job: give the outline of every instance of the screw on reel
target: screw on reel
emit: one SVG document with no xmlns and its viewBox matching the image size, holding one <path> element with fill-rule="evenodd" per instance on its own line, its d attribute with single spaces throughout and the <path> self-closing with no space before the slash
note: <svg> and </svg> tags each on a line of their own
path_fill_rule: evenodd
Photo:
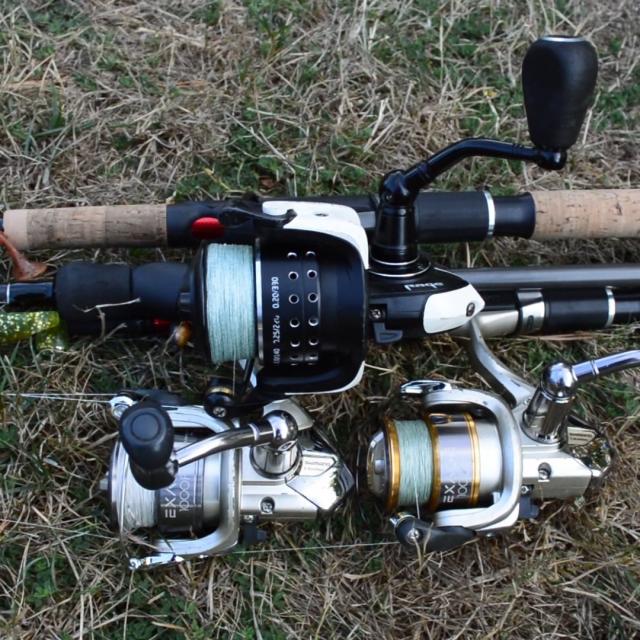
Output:
<svg viewBox="0 0 640 640">
<path fill-rule="evenodd" d="M 210 379 L 204 394 L 203 403 L 206 412 L 213 417 L 221 419 L 231 418 L 237 416 L 241 405 L 238 395 L 234 392 L 234 387 L 233 380 L 223 377 L 214 377 Z"/>
<path fill-rule="evenodd" d="M 239 384 L 231 378 L 220 376 L 210 378 L 203 399 L 203 406 L 206 412 L 213 418 L 224 420 L 245 417 L 261 409 L 265 403 L 265 398 L 261 397 L 254 389 L 248 391 L 252 370 L 250 365 L 245 371 L 244 380 Z"/>
</svg>

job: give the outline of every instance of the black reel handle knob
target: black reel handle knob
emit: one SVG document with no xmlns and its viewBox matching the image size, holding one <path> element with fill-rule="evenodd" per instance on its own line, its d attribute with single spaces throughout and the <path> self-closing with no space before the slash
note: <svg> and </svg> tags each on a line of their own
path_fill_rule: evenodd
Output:
<svg viewBox="0 0 640 640">
<path fill-rule="evenodd" d="M 130 459 L 130 467 L 133 475 L 139 484 L 147 489 L 153 490 L 169 486 L 173 481 L 177 472 L 177 465 L 173 464 L 171 460 L 174 444 L 174 432 L 171 420 L 166 410 L 157 402 L 150 400 L 145 400 L 130 407 L 123 413 L 120 419 L 119 429 L 121 442 Z"/>
<path fill-rule="evenodd" d="M 546 36 L 535 41 L 528 50 L 523 62 L 522 81 L 526 113 L 531 141 L 538 148 L 554 150 L 566 150 L 576 142 L 587 111 L 592 102 L 597 78 L 598 62 L 595 47 L 585 39 L 580 37 Z"/>
</svg>

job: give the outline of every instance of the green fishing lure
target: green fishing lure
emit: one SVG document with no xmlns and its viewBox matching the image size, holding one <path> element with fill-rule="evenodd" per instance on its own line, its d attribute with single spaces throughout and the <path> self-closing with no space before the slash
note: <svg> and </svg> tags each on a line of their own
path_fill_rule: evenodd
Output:
<svg viewBox="0 0 640 640">
<path fill-rule="evenodd" d="M 41 350 L 61 350 L 67 347 L 66 333 L 58 313 L 54 311 L 39 311 L 35 312 L 16 312 L 0 313 L 0 346 L 11 344 L 35 336 L 36 340 L 36 349 Z"/>
</svg>

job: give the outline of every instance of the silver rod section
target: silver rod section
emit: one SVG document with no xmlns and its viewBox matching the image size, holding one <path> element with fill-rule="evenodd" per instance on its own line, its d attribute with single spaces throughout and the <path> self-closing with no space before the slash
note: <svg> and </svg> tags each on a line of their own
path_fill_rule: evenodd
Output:
<svg viewBox="0 0 640 640">
<path fill-rule="evenodd" d="M 615 319 L 616 309 L 616 302 L 614 294 L 611 287 L 606 287 L 607 302 L 608 310 L 607 321 L 604 328 L 609 328 L 613 323 Z"/>
</svg>

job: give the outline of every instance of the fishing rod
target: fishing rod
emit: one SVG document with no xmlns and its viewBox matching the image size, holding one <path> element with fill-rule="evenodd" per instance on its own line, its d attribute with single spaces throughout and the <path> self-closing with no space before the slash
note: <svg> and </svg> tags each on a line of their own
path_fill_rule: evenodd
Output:
<svg viewBox="0 0 640 640">
<path fill-rule="evenodd" d="M 252 208 L 257 214 L 270 215 L 276 210 L 314 209 L 320 216 L 333 205 L 350 209 L 355 222 L 363 228 L 373 248 L 372 258 L 383 260 L 383 245 L 402 236 L 412 245 L 422 243 L 476 241 L 496 236 L 513 236 L 540 240 L 558 238 L 637 237 L 640 231 L 640 190 L 628 189 L 615 190 L 534 192 L 513 196 L 493 196 L 488 191 L 456 193 L 419 191 L 431 185 L 438 176 L 466 158 L 481 156 L 532 162 L 547 170 L 561 170 L 565 164 L 568 150 L 576 141 L 587 110 L 592 101 L 597 75 L 597 57 L 592 45 L 583 39 L 552 36 L 539 39 L 529 49 L 523 63 L 522 82 L 529 133 L 534 146 L 527 147 L 484 138 L 462 139 L 406 171 L 392 171 L 384 177 L 376 195 L 264 199 L 253 196 L 238 199 L 158 205 L 150 204 L 7 210 L 2 223 L 4 231 L 16 248 L 22 250 L 108 246 L 149 246 L 194 247 L 204 240 L 234 241 L 234 229 L 227 228 L 229 210 Z"/>
<path fill-rule="evenodd" d="M 187 303 L 191 295 L 182 285 L 190 280 L 190 266 L 180 263 L 155 263 L 134 267 L 76 262 L 61 267 L 54 279 L 36 282 L 18 282 L 0 286 L 0 303 L 12 311 L 0 315 L 0 327 L 9 342 L 12 326 L 18 330 L 26 329 L 40 311 L 45 314 L 58 313 L 63 326 L 73 335 L 94 334 L 118 328 L 130 335 L 163 334 L 179 325 L 187 331 L 198 319 L 188 312 Z M 483 308 L 476 317 L 484 337 L 564 333 L 606 329 L 612 326 L 630 324 L 640 319 L 640 264 L 596 266 L 464 269 L 452 270 L 453 274 L 470 283 L 481 296 Z M 379 331 L 380 316 L 374 307 L 367 313 L 366 336 L 382 342 L 391 342 L 388 330 Z M 157 283 L 161 279 L 163 283 L 162 295 L 158 294 Z M 176 335 L 179 346 L 184 346 L 183 336 Z M 43 330 L 35 325 L 33 334 Z M 19 322 L 22 314 L 26 322 Z"/>
<path fill-rule="evenodd" d="M 470 281 L 434 265 L 420 247 L 415 205 L 419 192 L 452 166 L 471 156 L 486 156 L 533 162 L 550 171 L 563 168 L 568 150 L 575 142 L 594 91 L 598 62 L 593 47 L 582 38 L 540 38 L 529 48 L 522 67 L 525 104 L 533 148 L 488 139 L 468 139 L 455 144 L 410 168 L 389 172 L 381 183 L 374 230 L 369 238 L 355 209 L 332 203 L 293 201 L 238 201 L 197 226 L 213 238 L 202 241 L 192 267 L 169 263 L 138 266 L 73 263 L 60 268 L 55 280 L 55 307 L 71 330 L 78 333 L 103 331 L 121 322 L 183 320 L 190 322 L 195 338 L 213 362 L 252 361 L 257 391 L 270 395 L 340 391 L 357 384 L 362 375 L 368 336 L 380 344 L 457 330 L 481 313 L 486 301 Z M 541 325 L 539 314 L 554 317 L 562 305 L 537 304 L 533 326 Z M 610 313 L 616 296 L 603 293 L 608 313 L 597 321 L 605 327 L 616 319 Z M 12 283 L 7 291 L 7 299 L 16 298 Z M 547 72 L 552 61 L 554 72 Z"/>
<path fill-rule="evenodd" d="M 512 196 L 496 196 L 487 191 L 419 193 L 415 201 L 416 237 L 419 243 L 475 242 L 497 237 L 516 237 L 541 241 L 568 238 L 634 238 L 640 236 L 640 189 L 599 189 L 582 191 L 568 190 L 534 191 Z M 197 247 L 202 240 L 221 236 L 225 233 L 218 221 L 221 213 L 231 207 L 243 204 L 244 198 L 152 205 L 116 205 L 21 209 L 6 209 L 0 226 L 20 250 L 110 247 Z M 356 212 L 369 238 L 374 236 L 379 196 L 371 194 L 348 196 L 309 196 L 305 198 L 262 198 L 252 195 L 244 197 L 263 205 L 274 201 L 327 203 L 349 207 Z"/>
<path fill-rule="evenodd" d="M 276 248 L 263 243 L 258 254 L 249 246 L 209 243 L 199 251 L 193 265 L 167 262 L 136 266 L 74 262 L 61 266 L 53 280 L 0 285 L 0 299 L 11 309 L 56 310 L 70 335 L 99 334 L 119 327 L 134 335 L 161 333 L 179 327 L 174 336 L 179 346 L 190 340 L 214 364 L 243 360 L 251 362 L 255 377 L 252 393 L 280 397 L 287 394 L 328 392 L 346 389 L 360 382 L 368 340 L 384 345 L 445 332 L 461 333 L 471 318 L 476 318 L 484 337 L 606 329 L 614 325 L 629 324 L 640 319 L 640 265 L 614 265 L 571 268 L 549 267 L 445 271 L 432 266 L 416 276 L 395 280 L 364 274 L 363 257 L 354 247 L 339 246 L 334 251 L 321 253 L 322 248 L 308 243 L 289 245 L 280 236 Z M 210 402 L 226 405 L 229 398 L 217 394 Z"/>
</svg>

